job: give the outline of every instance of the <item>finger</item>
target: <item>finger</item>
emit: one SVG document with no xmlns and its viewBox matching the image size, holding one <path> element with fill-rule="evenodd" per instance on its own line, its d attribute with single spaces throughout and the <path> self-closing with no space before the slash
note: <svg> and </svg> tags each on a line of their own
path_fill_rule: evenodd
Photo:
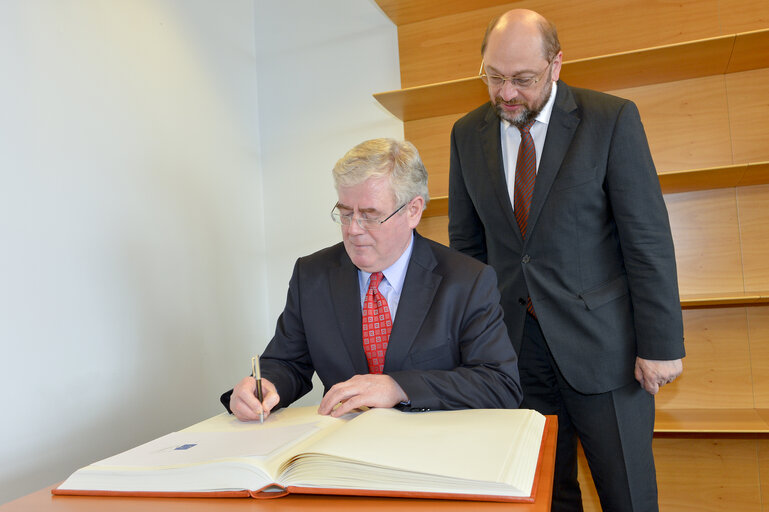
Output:
<svg viewBox="0 0 769 512">
<path fill-rule="evenodd" d="M 262 403 L 258 399 L 253 392 L 249 391 L 245 391 L 237 397 L 244 406 L 240 410 L 246 409 L 250 413 L 254 414 L 258 417 L 263 411 Z"/>
<path fill-rule="evenodd" d="M 318 413 L 322 415 L 327 415 L 332 413 L 335 408 L 339 406 L 342 402 L 342 401 L 331 396 L 331 398 L 328 394 L 324 396 L 318 409 Z"/>
<path fill-rule="evenodd" d="M 338 407 L 337 407 L 331 411 L 330 415 L 337 418 L 345 414 L 358 408 L 362 405 L 364 401 L 362 397 L 358 395 L 340 403 Z"/>
<path fill-rule="evenodd" d="M 274 407 L 278 405 L 280 398 L 277 392 L 270 390 L 264 397 L 262 404 L 262 407 L 264 412 L 265 418 L 268 417 Z"/>
<path fill-rule="evenodd" d="M 237 399 L 231 400 L 231 410 L 238 419 L 242 421 L 253 421 L 259 418 L 259 413 L 254 411 L 246 404 L 242 400 L 235 398 Z"/>
<path fill-rule="evenodd" d="M 263 410 L 262 403 L 256 397 L 253 392 L 254 386 L 246 386 L 237 385 L 230 401 L 230 409 L 236 417 L 242 421 L 252 421 L 260 418 L 260 414 Z"/>
<path fill-rule="evenodd" d="M 328 414 L 341 402 L 343 402 L 359 393 L 359 392 L 356 386 L 350 384 L 348 380 L 342 383 L 338 383 L 331 387 L 322 400 L 318 410 L 319 414 Z"/>
</svg>

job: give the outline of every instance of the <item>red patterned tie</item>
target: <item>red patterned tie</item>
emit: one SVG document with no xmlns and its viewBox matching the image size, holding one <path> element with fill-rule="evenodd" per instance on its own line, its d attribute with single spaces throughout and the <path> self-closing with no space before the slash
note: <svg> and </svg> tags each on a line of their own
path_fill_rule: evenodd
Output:
<svg viewBox="0 0 769 512">
<path fill-rule="evenodd" d="M 371 273 L 369 286 L 364 303 L 362 323 L 363 346 L 365 351 L 370 373 L 375 374 L 382 374 L 386 352 L 392 327 L 392 323 L 389 308 L 385 298 L 379 291 L 378 287 L 383 278 L 382 272 Z"/>
<path fill-rule="evenodd" d="M 528 217 L 534 185 L 536 177 L 536 151 L 533 139 L 529 131 L 536 120 L 532 120 L 524 126 L 519 128 L 521 135 L 521 141 L 518 153 L 514 183 L 514 213 L 522 235 L 524 239 L 526 238 Z"/>
<path fill-rule="evenodd" d="M 530 130 L 536 120 L 533 119 L 523 127 L 519 127 L 521 138 L 517 160 L 514 184 L 514 213 L 523 238 L 526 239 L 528 217 L 536 175 L 536 150 Z M 536 317 L 530 296 L 527 300 L 527 312 Z"/>
</svg>

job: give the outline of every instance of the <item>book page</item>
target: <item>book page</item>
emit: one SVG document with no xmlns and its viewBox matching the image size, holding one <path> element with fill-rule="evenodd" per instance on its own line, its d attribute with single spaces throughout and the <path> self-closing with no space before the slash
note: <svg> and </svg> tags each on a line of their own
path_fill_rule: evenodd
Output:
<svg viewBox="0 0 769 512">
<path fill-rule="evenodd" d="M 290 457 L 314 437 L 343 424 L 343 420 L 318 415 L 315 407 L 281 409 L 262 423 L 256 422 L 242 422 L 227 414 L 219 415 L 177 432 L 172 433 L 111 457 L 102 460 L 77 471 L 61 485 L 60 489 L 175 492 L 241 489 L 254 490 L 275 482 L 275 470 L 286 457 Z"/>
<path fill-rule="evenodd" d="M 211 462 L 219 459 L 248 457 L 254 459 L 264 459 L 302 440 L 319 431 L 320 427 L 314 423 L 292 425 L 282 428 L 266 428 L 259 430 L 246 430 L 226 432 L 184 431 L 172 433 L 91 465 L 95 467 L 111 467 L 156 469 Z"/>
<path fill-rule="evenodd" d="M 473 410 L 406 413 L 391 409 L 371 409 L 312 445 L 312 454 L 300 455 L 281 477 L 285 484 L 301 486 L 335 486 L 420 491 L 481 493 L 528 496 L 533 483 L 545 421 L 544 416 L 531 410 Z"/>
</svg>

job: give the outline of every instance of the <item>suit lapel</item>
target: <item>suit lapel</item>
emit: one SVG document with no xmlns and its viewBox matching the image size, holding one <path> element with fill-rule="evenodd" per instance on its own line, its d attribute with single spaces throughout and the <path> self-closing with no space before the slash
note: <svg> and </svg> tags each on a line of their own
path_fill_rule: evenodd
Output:
<svg viewBox="0 0 769 512">
<path fill-rule="evenodd" d="M 501 145 L 500 122 L 495 112 L 493 105 L 490 104 L 483 123 L 479 127 L 488 173 L 502 212 L 509 223 L 519 242 L 523 242 L 520 230 L 515 220 L 513 208 L 508 191 L 504 168 L 501 157 Z"/>
<path fill-rule="evenodd" d="M 360 288 L 358 280 L 358 271 L 343 249 L 338 266 L 331 269 L 329 277 L 329 289 L 343 343 L 349 354 L 355 374 L 368 374 L 368 365 L 362 343 L 362 312 L 360 304 Z"/>
<path fill-rule="evenodd" d="M 536 227 L 536 223 L 552 185 L 557 175 L 575 132 L 580 121 L 577 111 L 577 107 L 570 89 L 567 85 L 559 81 L 556 98 L 550 119 L 544 148 L 534 187 L 528 219 L 528 232 L 533 233 Z"/>
<path fill-rule="evenodd" d="M 402 368 L 425 318 L 431 306 L 442 277 L 432 272 L 437 264 L 429 244 L 419 235 L 415 231 L 414 238 L 414 246 L 408 267 L 386 355 L 384 369 L 395 368 Z"/>
</svg>

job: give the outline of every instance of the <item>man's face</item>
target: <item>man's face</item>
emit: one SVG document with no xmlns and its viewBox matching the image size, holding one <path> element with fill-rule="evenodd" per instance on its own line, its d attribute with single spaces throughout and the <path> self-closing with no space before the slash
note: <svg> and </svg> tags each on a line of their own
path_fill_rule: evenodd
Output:
<svg viewBox="0 0 769 512">
<path fill-rule="evenodd" d="M 544 58 L 539 36 L 519 33 L 506 33 L 502 32 L 490 35 L 484 58 L 484 67 L 486 75 L 496 75 L 508 78 L 533 79 L 537 81 L 529 86 L 515 86 L 507 79 L 500 85 L 495 85 L 490 81 L 488 86 L 490 98 L 498 116 L 516 126 L 523 126 L 538 115 L 548 100 L 552 89 L 552 82 L 558 79 L 562 56 L 560 52 L 550 63 Z"/>
<path fill-rule="evenodd" d="M 381 271 L 393 264 L 402 254 L 408 246 L 413 228 L 417 225 L 421 217 L 423 199 L 418 197 L 409 202 L 403 209 L 384 222 L 365 229 L 359 226 L 355 219 L 362 218 L 383 220 L 399 208 L 401 204 L 395 204 L 395 198 L 387 177 L 369 179 L 358 185 L 338 188 L 338 202 L 337 207 L 341 215 L 352 215 L 352 223 L 341 226 L 345 249 L 352 261 L 358 268 L 367 272 Z"/>
</svg>

